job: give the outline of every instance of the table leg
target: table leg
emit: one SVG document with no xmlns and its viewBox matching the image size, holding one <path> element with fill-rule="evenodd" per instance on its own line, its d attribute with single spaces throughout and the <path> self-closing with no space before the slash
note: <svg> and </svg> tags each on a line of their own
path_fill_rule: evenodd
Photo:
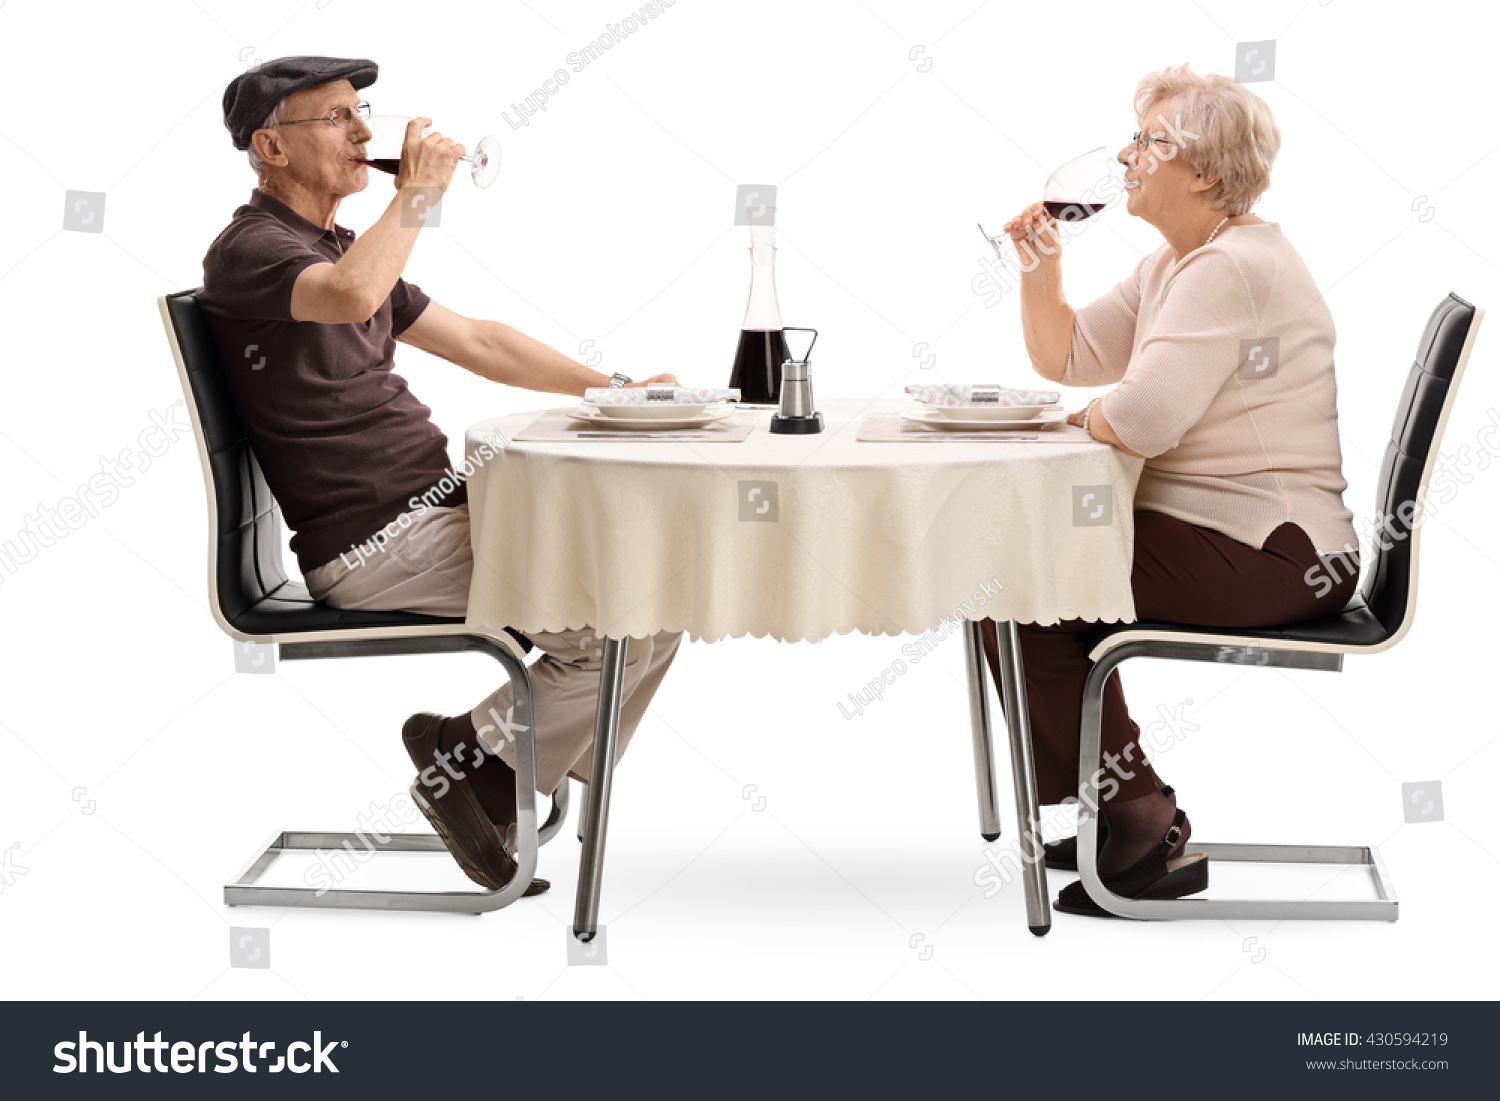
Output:
<svg viewBox="0 0 1500 1101">
<path fill-rule="evenodd" d="M 1051 929 L 1051 913 L 1042 848 L 1042 838 L 1022 649 L 1018 627 L 1013 620 L 997 622 L 997 638 L 1004 710 L 1009 736 L 1019 831 L 1020 854 L 1022 858 L 1027 916 L 1030 931 L 1037 936 L 1045 935 Z"/>
<path fill-rule="evenodd" d="M 628 639 L 604 637 L 589 786 L 584 803 L 584 825 L 573 929 L 574 938 L 586 942 L 595 937 L 602 884 L 603 863 L 611 787 L 618 737 L 618 730 Z"/>
<path fill-rule="evenodd" d="M 1001 833 L 994 754 L 981 630 L 982 621 L 967 621 L 965 627 L 965 658 L 976 783 L 978 794 L 981 835 L 988 843 L 997 840 Z"/>
</svg>

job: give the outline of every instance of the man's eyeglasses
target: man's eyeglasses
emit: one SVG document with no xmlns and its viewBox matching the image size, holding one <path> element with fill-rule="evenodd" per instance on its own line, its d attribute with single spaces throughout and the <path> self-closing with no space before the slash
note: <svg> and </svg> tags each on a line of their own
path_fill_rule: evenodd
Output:
<svg viewBox="0 0 1500 1101">
<path fill-rule="evenodd" d="M 1152 137 L 1141 131 L 1136 131 L 1133 136 L 1134 143 L 1138 152 L 1144 152 L 1149 144 L 1156 143 L 1168 146 L 1175 144 L 1166 138 Z"/>
<path fill-rule="evenodd" d="M 345 106 L 335 108 L 326 116 L 315 118 L 292 120 L 284 120 L 276 125 L 285 125 L 314 122 L 325 122 L 339 128 L 346 128 L 357 113 L 361 118 L 369 118 L 371 113 L 371 105 L 367 102 L 363 102 L 352 108 Z"/>
</svg>

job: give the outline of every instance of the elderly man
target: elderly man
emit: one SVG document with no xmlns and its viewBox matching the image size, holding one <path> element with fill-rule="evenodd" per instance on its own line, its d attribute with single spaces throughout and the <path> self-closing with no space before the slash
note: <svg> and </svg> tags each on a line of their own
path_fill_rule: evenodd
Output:
<svg viewBox="0 0 1500 1101">
<path fill-rule="evenodd" d="M 295 56 L 262 64 L 231 81 L 223 96 L 224 123 L 258 175 L 258 186 L 206 253 L 200 303 L 207 314 L 233 399 L 263 470 L 293 532 L 292 545 L 312 596 L 340 608 L 465 615 L 473 562 L 465 486 L 451 477 L 448 440 L 393 368 L 395 340 L 412 345 L 498 383 L 579 397 L 586 388 L 630 383 L 623 375 L 607 378 L 499 322 L 468 319 L 441 306 L 401 277 L 424 222 L 410 213 L 438 203 L 465 149 L 437 133 L 421 136 L 428 118 L 409 123 L 392 200 L 378 220 L 359 238 L 333 220 L 341 199 L 368 186 L 363 144 L 371 137 L 359 91 L 376 81 L 378 67 L 371 61 Z M 466 874 L 489 889 L 501 888 L 515 875 L 516 777 L 508 725 L 511 702 L 508 684 L 464 715 L 414 714 L 402 727 L 403 742 L 418 772 L 415 798 Z M 548 795 L 568 776 L 587 781 L 601 646 L 587 628 L 531 637 L 545 655 L 532 667 L 538 790 Z M 680 644 L 680 634 L 663 633 L 630 645 L 618 736 L 622 754 Z M 547 889 L 537 879 L 527 894 Z M 676 383 L 666 374 L 648 381 Z"/>
</svg>

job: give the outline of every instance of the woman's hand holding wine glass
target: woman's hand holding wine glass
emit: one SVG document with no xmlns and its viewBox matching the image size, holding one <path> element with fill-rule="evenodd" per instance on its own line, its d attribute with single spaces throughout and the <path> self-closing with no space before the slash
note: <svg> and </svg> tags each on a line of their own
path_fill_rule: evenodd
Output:
<svg viewBox="0 0 1500 1101">
<path fill-rule="evenodd" d="M 1046 209 L 1044 203 L 1038 202 L 1027 207 L 1019 214 L 1004 224 L 1003 229 L 1019 252 L 1022 241 L 1036 241 L 1041 232 L 1050 231 L 1056 220 Z M 1028 249 L 1029 252 L 1034 252 L 1042 259 L 1057 255 L 1057 234 L 1049 232 L 1048 251 Z"/>
<path fill-rule="evenodd" d="M 1062 239 L 1056 227 L 1059 220 L 1071 223 L 1082 223 L 1110 205 L 1100 197 L 1111 193 L 1107 185 L 1115 181 L 1115 195 L 1119 190 L 1115 166 L 1104 148 L 1100 147 L 1073 159 L 1052 174 L 1044 184 L 1042 201 L 1031 205 L 1002 227 L 1027 264 L 1056 260 Z M 1045 233 L 1048 241 L 1040 240 Z"/>
<path fill-rule="evenodd" d="M 459 162 L 466 152 L 464 147 L 436 132 L 423 136 L 422 131 L 433 122 L 430 118 L 413 118 L 406 123 L 399 170 L 395 183 L 397 190 L 410 186 L 438 189 L 439 196 L 447 189 Z"/>
</svg>

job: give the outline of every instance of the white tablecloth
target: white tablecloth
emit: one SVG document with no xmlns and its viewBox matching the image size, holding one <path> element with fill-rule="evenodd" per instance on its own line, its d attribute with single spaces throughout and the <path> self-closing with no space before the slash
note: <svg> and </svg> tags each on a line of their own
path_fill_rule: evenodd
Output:
<svg viewBox="0 0 1500 1101">
<path fill-rule="evenodd" d="M 475 558 L 468 617 L 489 630 L 511 625 L 524 633 L 591 627 L 601 635 L 643 637 L 668 629 L 711 641 L 748 634 L 799 642 L 855 631 L 873 634 L 921 634 L 956 615 L 1047 624 L 1076 617 L 1131 621 L 1132 497 L 1142 462 L 1102 444 L 951 443 L 859 443 L 854 436 L 865 415 L 910 407 L 906 399 L 820 402 L 827 428 L 815 436 L 772 436 L 762 423 L 744 443 L 627 442 L 513 443 L 481 462 L 480 442 L 512 436 L 538 415 L 533 412 L 483 420 L 468 430 L 469 496 Z"/>
</svg>

